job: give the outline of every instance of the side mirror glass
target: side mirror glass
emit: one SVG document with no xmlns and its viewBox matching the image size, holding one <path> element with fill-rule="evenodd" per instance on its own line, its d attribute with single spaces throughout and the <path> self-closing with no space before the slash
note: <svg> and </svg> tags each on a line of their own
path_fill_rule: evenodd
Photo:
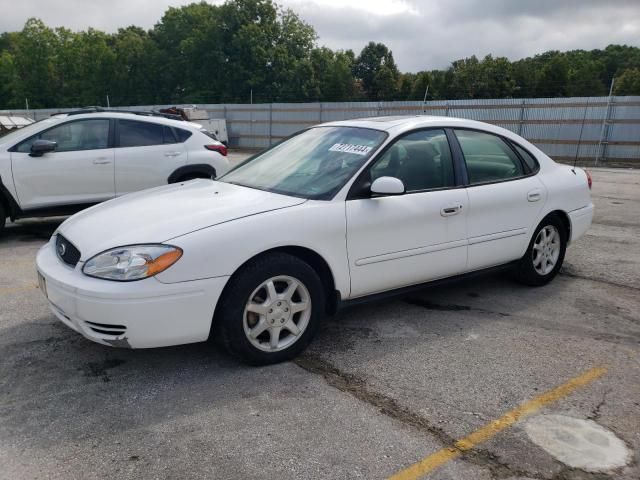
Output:
<svg viewBox="0 0 640 480">
<path fill-rule="evenodd" d="M 377 195 L 382 195 L 386 196 L 393 195 L 403 195 L 406 191 L 404 184 L 401 180 L 395 177 L 384 176 L 376 179 L 371 185 L 370 189 L 372 194 Z"/>
<path fill-rule="evenodd" d="M 57 147 L 57 143 L 52 141 L 39 139 L 34 142 L 31 147 L 30 151 L 31 151 L 30 155 L 36 157 L 41 156 L 46 153 L 54 151 Z"/>
</svg>

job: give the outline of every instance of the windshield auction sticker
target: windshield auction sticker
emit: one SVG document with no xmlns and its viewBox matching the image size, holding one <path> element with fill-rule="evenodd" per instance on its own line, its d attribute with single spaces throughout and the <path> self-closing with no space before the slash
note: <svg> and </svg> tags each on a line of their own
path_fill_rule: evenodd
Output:
<svg viewBox="0 0 640 480">
<path fill-rule="evenodd" d="M 349 153 L 359 155 L 366 155 L 370 152 L 372 148 L 367 146 L 342 143 L 337 143 L 329 148 L 329 151 L 334 151 L 338 152 Z"/>
</svg>

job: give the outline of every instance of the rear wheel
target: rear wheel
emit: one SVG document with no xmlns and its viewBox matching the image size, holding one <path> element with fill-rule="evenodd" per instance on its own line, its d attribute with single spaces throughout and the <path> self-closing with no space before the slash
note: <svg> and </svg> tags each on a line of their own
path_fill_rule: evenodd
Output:
<svg viewBox="0 0 640 480">
<path fill-rule="evenodd" d="M 216 315 L 215 333 L 229 352 L 249 364 L 262 365 L 280 362 L 295 357 L 307 346 L 317 331 L 325 306 L 325 295 L 321 280 L 313 268 L 298 258 L 284 253 L 273 253 L 258 259 L 235 274 L 226 289 Z"/>
<path fill-rule="evenodd" d="M 556 276 L 562 265 L 566 251 L 567 239 L 566 231 L 562 220 L 555 215 L 550 215 L 541 222 L 536 229 L 526 253 L 521 259 L 517 268 L 517 279 L 522 283 L 533 286 L 540 286 L 549 282 Z"/>
</svg>

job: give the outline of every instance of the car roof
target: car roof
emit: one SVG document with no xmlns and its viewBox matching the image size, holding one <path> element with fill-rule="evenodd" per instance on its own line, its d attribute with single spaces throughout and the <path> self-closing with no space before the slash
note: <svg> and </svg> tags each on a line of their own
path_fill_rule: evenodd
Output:
<svg viewBox="0 0 640 480">
<path fill-rule="evenodd" d="M 492 125 L 482 122 L 453 117 L 422 115 L 407 115 L 405 116 L 385 116 L 361 118 L 329 122 L 322 124 L 322 126 L 346 126 L 375 129 L 379 130 L 388 131 L 399 129 L 403 130 L 424 127 L 442 127 L 446 126 L 457 127 L 477 128 L 485 130 L 492 130 Z"/>
<path fill-rule="evenodd" d="M 91 112 L 69 115 L 64 113 L 53 115 L 52 118 L 58 118 L 62 120 L 71 119 L 102 118 L 100 117 L 123 119 L 147 122 L 182 128 L 188 127 L 190 128 L 201 129 L 203 125 L 193 122 L 171 119 L 160 116 L 148 115 L 141 115 L 124 111 L 122 112 L 106 111 L 104 112 Z"/>
<path fill-rule="evenodd" d="M 387 116 L 371 117 L 337 121 L 324 123 L 318 126 L 334 126 L 366 128 L 384 131 L 389 133 L 392 138 L 409 131 L 421 128 L 462 128 L 478 130 L 508 138 L 529 151 L 534 153 L 540 164 L 544 165 L 552 161 L 545 153 L 524 138 L 509 130 L 489 123 L 454 117 L 422 115 L 408 115 L 404 116 Z"/>
</svg>

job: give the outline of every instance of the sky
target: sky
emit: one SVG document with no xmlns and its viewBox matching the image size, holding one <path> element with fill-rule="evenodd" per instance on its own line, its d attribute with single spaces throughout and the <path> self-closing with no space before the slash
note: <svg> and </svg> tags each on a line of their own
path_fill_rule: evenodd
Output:
<svg viewBox="0 0 640 480">
<path fill-rule="evenodd" d="M 473 55 L 480 57 L 490 54 L 514 60 L 549 50 L 559 50 L 603 48 L 612 43 L 640 46 L 640 0 L 349 0 L 277 0 L 280 5 L 291 8 L 316 29 L 319 44 L 336 49 L 353 49 L 357 54 L 368 41 L 382 42 L 390 48 L 401 71 L 416 71 L 447 67 L 451 61 Z M 91 27 L 110 32 L 132 24 L 148 29 L 158 22 L 167 7 L 192 3 L 191 0 L 0 0 L 0 32 L 20 30 L 29 17 L 39 17 L 49 26 L 65 26 L 75 31 Z M 208 0 L 214 4 L 222 1 Z"/>
</svg>

